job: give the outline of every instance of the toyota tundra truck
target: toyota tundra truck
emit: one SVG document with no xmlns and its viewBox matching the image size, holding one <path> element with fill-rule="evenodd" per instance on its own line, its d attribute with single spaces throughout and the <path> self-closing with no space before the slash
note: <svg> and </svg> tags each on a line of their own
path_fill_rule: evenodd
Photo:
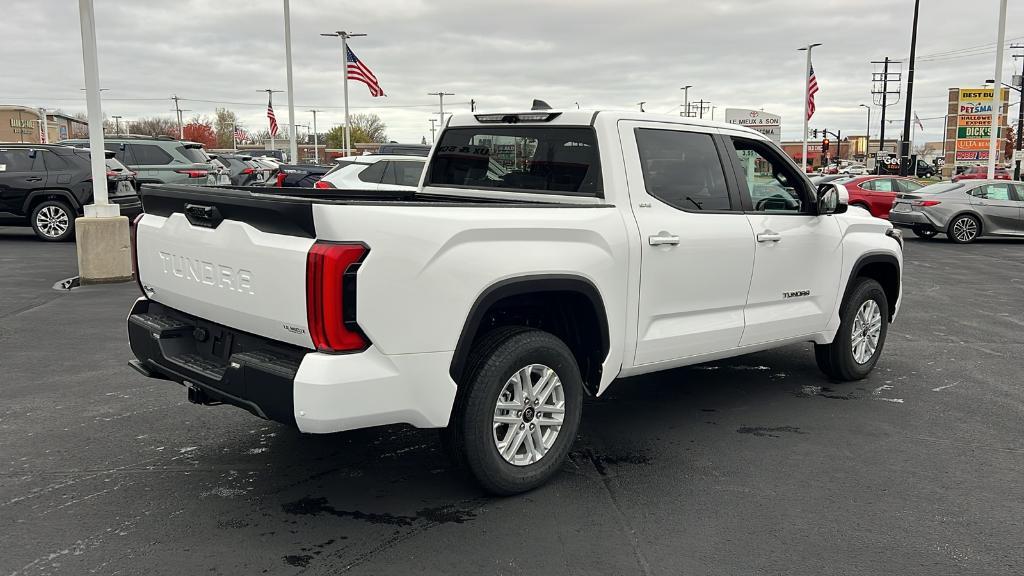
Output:
<svg viewBox="0 0 1024 576">
<path fill-rule="evenodd" d="M 526 112 L 455 114 L 444 127 L 415 192 L 145 186 L 141 193 L 145 212 L 133 226 L 137 278 L 142 293 L 127 317 L 134 368 L 144 375 L 183 384 L 192 403 L 230 404 L 312 435 L 401 423 L 440 430 L 444 447 L 486 490 L 509 495 L 537 487 L 559 470 L 578 431 L 584 395 L 600 396 L 617 379 L 798 343 L 813 342 L 815 360 L 829 380 L 862 380 L 878 362 L 902 293 L 902 236 L 888 222 L 848 208 L 842 185 L 826 184 L 817 190 L 792 160 L 764 135 L 735 125 L 641 113 L 532 110 Z"/>
</svg>

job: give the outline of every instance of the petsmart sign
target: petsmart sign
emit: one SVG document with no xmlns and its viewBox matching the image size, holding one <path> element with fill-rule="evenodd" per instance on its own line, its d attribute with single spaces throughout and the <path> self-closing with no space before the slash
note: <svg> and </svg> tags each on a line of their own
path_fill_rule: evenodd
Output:
<svg viewBox="0 0 1024 576">
<path fill-rule="evenodd" d="M 971 166 L 987 161 L 991 129 L 992 115 L 995 109 L 995 90 L 991 88 L 960 88 L 959 93 L 957 115 L 957 132 L 955 161 L 957 166 Z"/>
<path fill-rule="evenodd" d="M 781 117 L 778 115 L 758 110 L 729 108 L 725 110 L 725 120 L 727 123 L 740 125 L 754 130 L 763 134 L 777 143 L 781 143 Z"/>
</svg>

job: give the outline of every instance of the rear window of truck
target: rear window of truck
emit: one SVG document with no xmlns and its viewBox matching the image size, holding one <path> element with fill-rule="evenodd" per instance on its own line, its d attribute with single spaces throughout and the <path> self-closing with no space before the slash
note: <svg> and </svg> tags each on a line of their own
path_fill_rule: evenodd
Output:
<svg viewBox="0 0 1024 576">
<path fill-rule="evenodd" d="M 599 157 L 595 133 L 591 127 L 561 127 L 539 126 L 518 127 L 480 126 L 447 129 L 438 144 L 430 166 L 426 185 L 431 186 L 540 193 L 562 195 L 601 196 L 602 186 Z"/>
</svg>

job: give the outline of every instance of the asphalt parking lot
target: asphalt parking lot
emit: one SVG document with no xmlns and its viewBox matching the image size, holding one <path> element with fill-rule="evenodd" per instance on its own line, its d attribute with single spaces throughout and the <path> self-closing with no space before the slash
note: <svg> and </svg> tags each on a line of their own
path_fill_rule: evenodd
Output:
<svg viewBox="0 0 1024 576">
<path fill-rule="evenodd" d="M 138 290 L 133 283 L 57 292 L 51 285 L 76 273 L 75 245 L 39 243 L 27 229 L 0 229 L 0 574 L 721 574 L 973 574 L 1021 574 L 1024 565 L 1024 242 L 983 240 L 970 246 L 907 239 L 904 304 L 877 369 L 865 382 L 833 385 L 819 376 L 808 344 L 616 383 L 605 397 L 588 402 L 572 459 L 550 485 L 517 498 L 490 499 L 449 466 L 432 431 L 397 427 L 309 437 L 234 408 L 190 406 L 180 385 L 144 379 L 130 368 L 124 318 Z"/>
</svg>

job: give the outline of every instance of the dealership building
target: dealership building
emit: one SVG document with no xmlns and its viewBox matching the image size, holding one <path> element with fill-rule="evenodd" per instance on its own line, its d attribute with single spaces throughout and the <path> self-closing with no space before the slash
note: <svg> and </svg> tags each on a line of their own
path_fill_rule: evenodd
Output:
<svg viewBox="0 0 1024 576">
<path fill-rule="evenodd" d="M 53 143 L 70 138 L 84 138 L 88 136 L 88 123 L 64 114 L 26 106 L 8 105 L 0 105 L 0 142 L 29 143 L 41 143 L 42 127 L 44 113 L 46 119 L 45 124 L 47 135 L 46 142 Z"/>
</svg>

